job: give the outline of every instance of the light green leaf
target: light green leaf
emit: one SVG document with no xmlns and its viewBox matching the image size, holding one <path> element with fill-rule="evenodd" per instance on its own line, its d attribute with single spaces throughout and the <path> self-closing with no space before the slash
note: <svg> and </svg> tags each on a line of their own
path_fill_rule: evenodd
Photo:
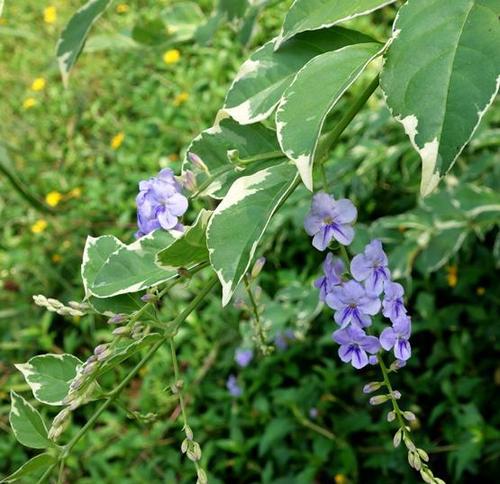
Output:
<svg viewBox="0 0 500 484">
<path fill-rule="evenodd" d="M 4 6 L 4 0 L 0 0 L 0 16 L 2 15 Z"/>
<path fill-rule="evenodd" d="M 67 85 L 69 74 L 83 48 L 87 36 L 92 26 L 102 14 L 111 2 L 111 0 L 89 0 L 86 4 L 79 9 L 72 17 L 61 34 L 57 46 L 57 58 L 64 85 Z"/>
<path fill-rule="evenodd" d="M 52 445 L 48 438 L 47 429 L 40 415 L 33 407 L 33 406 L 22 397 L 13 391 L 11 391 L 11 408 L 9 416 L 10 424 L 16 438 L 21 444 L 31 448 L 45 448 Z"/>
<path fill-rule="evenodd" d="M 39 401 L 46 404 L 56 406 L 62 405 L 63 399 L 67 396 L 71 382 L 77 374 L 77 367 L 83 363 L 80 360 L 71 354 L 46 354 L 33 357 L 26 364 L 16 364 L 15 366 L 23 375 L 26 381 L 29 385 L 35 398 Z"/>
<path fill-rule="evenodd" d="M 387 5 L 396 2 L 394 0 L 295 0 L 287 14 L 276 47 L 278 48 L 287 40 L 301 32 L 320 29 L 324 29 L 359 16 L 368 14 Z"/>
<path fill-rule="evenodd" d="M 198 29 L 206 20 L 206 19 L 198 4 L 191 1 L 184 2 L 179 2 L 169 6 L 162 11 L 161 16 L 167 27 L 167 31 L 172 40 L 176 42 L 182 42 L 192 39 Z"/>
<path fill-rule="evenodd" d="M 208 251 L 206 243 L 206 231 L 209 220 L 213 212 L 202 209 L 192 227 L 187 227 L 183 235 L 168 247 L 157 254 L 157 264 L 164 269 L 191 268 L 197 264 L 208 260 Z"/>
<path fill-rule="evenodd" d="M 192 142 L 188 148 L 182 168 L 184 174 L 188 169 L 194 173 L 198 189 L 202 195 L 208 195 L 214 198 L 223 198 L 236 178 L 256 172 L 268 163 L 266 156 L 274 157 L 282 155 L 276 137 L 275 132 L 261 125 L 242 126 L 231 119 L 226 118 L 221 120 L 217 120 L 214 126 L 204 131 L 196 138 Z M 255 159 L 257 161 L 240 166 L 230 161 L 229 154 L 237 155 L 241 160 Z M 197 155 L 206 166 L 206 170 L 198 167 L 190 160 L 189 153 Z M 261 157 L 265 159 L 259 161 Z"/>
<path fill-rule="evenodd" d="M 89 290 L 91 294 L 99 298 L 108 298 L 122 294 L 138 292 L 166 281 L 177 275 L 175 271 L 168 271 L 159 267 L 155 262 L 157 253 L 172 244 L 175 239 L 169 232 L 158 229 L 128 245 L 121 244 L 119 248 L 110 255 L 97 272 L 92 286 Z M 100 238 L 95 240 L 87 250 L 87 254 L 95 245 Z"/>
<path fill-rule="evenodd" d="M 103 299 L 92 296 L 87 299 L 86 302 L 91 305 L 95 311 L 106 316 L 111 316 L 115 314 L 125 314 L 132 315 L 144 306 L 144 304 L 141 300 L 142 293 L 135 293 L 133 294 L 123 294 Z M 155 312 L 152 307 L 151 310 L 146 310 L 147 315 L 151 315 Z"/>
<path fill-rule="evenodd" d="M 325 31 L 304 33 L 299 35 L 278 51 L 275 51 L 276 38 L 267 43 L 250 56 L 242 65 L 228 92 L 223 109 L 234 119 L 241 124 L 250 124 L 268 118 L 278 104 L 283 93 L 293 80 L 298 71 L 309 61 L 316 56 L 323 53 L 339 49 L 348 45 L 366 42 L 373 42 L 373 39 L 358 32 L 338 27 L 334 27 Z"/>
<path fill-rule="evenodd" d="M 3 478 L 0 483 L 9 483 L 14 482 L 22 478 L 25 478 L 35 473 L 40 473 L 44 471 L 57 462 L 57 458 L 50 454 L 46 453 L 42 453 L 37 455 L 29 460 L 13 473 L 7 477 Z"/>
<path fill-rule="evenodd" d="M 98 377 L 119 365 L 124 361 L 137 353 L 144 348 L 151 346 L 162 338 L 162 335 L 158 333 L 150 333 L 131 343 L 125 340 L 113 352 L 112 356 L 104 360 L 98 371 L 97 376 Z"/>
<path fill-rule="evenodd" d="M 218 0 L 217 11 L 227 16 L 227 19 L 230 21 L 243 18 L 247 9 L 249 6 L 248 0 Z"/>
<path fill-rule="evenodd" d="M 313 190 L 313 179 L 312 174 L 314 158 L 322 128 L 327 116 L 345 92 L 357 79 L 371 60 L 378 55 L 382 47 L 376 43 L 366 43 L 347 46 L 339 50 L 322 54 L 309 61 L 297 74 L 291 85 L 287 88 L 280 102 L 276 115 L 277 135 L 282 149 L 287 156 L 294 161 L 305 185 L 309 190 Z M 314 91 L 314 96 L 309 95 Z"/>
<path fill-rule="evenodd" d="M 484 114 L 493 101 L 500 82 L 500 30 L 498 20 L 500 13 L 500 3 L 496 0 L 409 0 L 400 10 L 393 29 L 393 40 L 387 52 L 381 79 L 381 84 L 386 96 L 388 105 L 396 119 L 402 124 L 412 144 L 422 159 L 422 171 L 421 192 L 424 196 L 433 191 L 442 176 L 448 172 L 478 126 Z"/>
<path fill-rule="evenodd" d="M 297 178 L 297 174 L 293 165 L 289 163 L 282 163 L 257 172 L 252 175 L 240 178 L 233 184 L 225 197 L 214 212 L 207 229 L 207 244 L 210 256 L 210 261 L 220 280 L 222 287 L 222 302 L 225 306 L 231 298 L 236 288 L 251 264 L 252 258 L 272 216 L 295 186 Z"/>
</svg>

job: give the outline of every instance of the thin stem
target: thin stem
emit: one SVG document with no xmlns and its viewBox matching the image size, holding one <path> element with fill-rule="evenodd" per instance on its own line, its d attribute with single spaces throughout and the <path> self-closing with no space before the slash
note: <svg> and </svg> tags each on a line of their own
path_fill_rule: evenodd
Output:
<svg viewBox="0 0 500 484">
<path fill-rule="evenodd" d="M 45 471 L 37 482 L 37 484 L 42 484 L 46 480 L 57 465 L 57 463 L 55 463 L 52 465 Z"/>
<path fill-rule="evenodd" d="M 57 484 L 62 484 L 63 482 L 64 466 L 65 460 L 63 457 L 61 460 L 60 458 L 60 463 L 58 475 Z"/>
<path fill-rule="evenodd" d="M 388 372 L 387 368 L 383 360 L 381 355 L 378 355 L 377 358 L 383 377 L 384 383 L 388 390 L 393 409 L 402 428 L 404 433 L 407 434 L 406 424 L 396 398 L 394 397 L 393 390 L 391 383 L 389 379 Z"/>
<path fill-rule="evenodd" d="M 320 163 L 323 163 L 328 153 L 337 142 L 344 131 L 371 96 L 379 85 L 379 76 L 377 75 L 366 88 L 345 113 L 333 129 L 323 137 L 318 148 L 317 159 Z"/>
</svg>

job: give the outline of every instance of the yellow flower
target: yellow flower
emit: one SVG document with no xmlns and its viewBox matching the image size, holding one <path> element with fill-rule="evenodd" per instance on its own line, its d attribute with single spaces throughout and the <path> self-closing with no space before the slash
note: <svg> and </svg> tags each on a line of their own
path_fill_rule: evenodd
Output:
<svg viewBox="0 0 500 484">
<path fill-rule="evenodd" d="M 486 291 L 485 292 L 485 288 L 480 286 L 481 287 L 477 287 L 476 291 L 477 295 L 482 296 L 484 295 Z"/>
<path fill-rule="evenodd" d="M 174 106 L 178 106 L 182 104 L 188 100 L 189 96 L 190 95 L 186 92 L 184 91 L 176 95 L 173 102 Z"/>
<path fill-rule="evenodd" d="M 334 478 L 336 484 L 347 484 L 348 480 L 346 476 L 342 474 L 336 474 Z"/>
<path fill-rule="evenodd" d="M 33 80 L 35 81 L 32 82 L 31 89 L 34 91 L 41 91 L 45 88 L 46 84 L 46 82 L 44 78 L 40 77 Z"/>
<path fill-rule="evenodd" d="M 181 56 L 180 51 L 176 49 L 170 49 L 165 52 L 163 56 L 163 59 L 166 64 L 173 64 L 179 61 Z"/>
<path fill-rule="evenodd" d="M 449 266 L 446 268 L 447 272 L 447 277 L 448 285 L 452 288 L 456 286 L 458 281 L 457 272 L 457 266 L 455 265 L 451 265 L 453 266 Z"/>
<path fill-rule="evenodd" d="M 48 205 L 52 207 L 56 207 L 63 198 L 63 195 L 60 193 L 56 191 L 51 191 L 46 195 L 45 200 Z"/>
<path fill-rule="evenodd" d="M 47 228 L 48 224 L 46 220 L 42 219 L 40 219 L 31 226 L 31 231 L 35 234 L 41 233 L 42 232 Z"/>
<path fill-rule="evenodd" d="M 129 10 L 129 6 L 127 4 L 121 3 L 116 6 L 116 12 L 120 14 L 125 13 Z"/>
<path fill-rule="evenodd" d="M 37 101 L 35 98 L 29 97 L 30 98 L 26 98 L 23 102 L 23 107 L 24 109 L 28 109 L 32 108 L 37 105 Z"/>
<path fill-rule="evenodd" d="M 57 254 L 53 254 L 51 258 L 54 263 L 59 263 L 62 259 L 61 255 Z"/>
<path fill-rule="evenodd" d="M 68 197 L 73 198 L 79 198 L 81 195 L 82 191 L 80 187 L 76 187 L 73 189 L 69 191 L 71 192 L 68 192 Z"/>
<path fill-rule="evenodd" d="M 115 150 L 119 148 L 123 142 L 125 135 L 123 132 L 120 132 L 114 136 L 111 141 L 111 148 Z"/>
<path fill-rule="evenodd" d="M 49 6 L 45 8 L 43 13 L 44 17 L 44 22 L 48 24 L 52 24 L 56 22 L 57 16 L 57 11 L 55 7 L 53 6 Z"/>
</svg>

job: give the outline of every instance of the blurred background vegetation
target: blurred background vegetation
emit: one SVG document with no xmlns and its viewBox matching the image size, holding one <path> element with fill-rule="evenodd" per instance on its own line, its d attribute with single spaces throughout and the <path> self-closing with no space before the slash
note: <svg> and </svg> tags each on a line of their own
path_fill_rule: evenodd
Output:
<svg viewBox="0 0 500 484">
<path fill-rule="evenodd" d="M 6 474 L 24 462 L 31 452 L 15 443 L 8 424 L 10 388 L 29 396 L 28 387 L 13 365 L 41 352 L 70 352 L 84 359 L 96 344 L 110 338 L 104 317 L 65 318 L 33 306 L 32 295 L 41 293 L 65 301 L 82 299 L 79 269 L 86 235 L 114 234 L 127 243 L 133 240 L 137 183 L 167 165 L 178 172 L 184 149 L 193 137 L 211 125 L 236 70 L 253 49 L 277 34 L 289 2 L 275 2 L 258 17 L 255 32 L 244 45 L 237 30 L 226 22 L 206 45 L 191 43 L 142 45 L 124 40 L 135 26 L 158 20 L 172 0 L 115 2 L 99 21 L 66 89 L 62 85 L 53 53 L 60 31 L 81 2 L 75 0 L 7 2 L 0 24 L 0 161 L 37 203 L 22 196 L 2 172 L 0 180 L 0 474 Z M 377 377 L 374 369 L 358 372 L 339 362 L 331 335 L 333 325 L 329 311 L 321 312 L 312 284 L 323 256 L 311 249 L 301 224 L 311 196 L 300 189 L 279 212 L 259 252 L 268 259 L 259 281 L 265 320 L 272 340 L 290 330 L 295 335 L 270 356 L 257 355 L 248 367 L 240 370 L 234 360 L 234 350 L 248 339 L 250 313 L 241 293 L 235 306 L 222 313 L 216 292 L 203 310 L 189 319 L 180 336 L 179 350 L 191 425 L 203 450 L 203 461 L 211 482 L 324 483 L 372 482 L 376 483 L 419 482 L 405 463 L 405 452 L 392 449 L 392 433 L 381 409 L 369 407 L 361 386 Z M 410 223 L 419 209 L 447 220 L 460 216 L 453 212 L 456 180 L 490 194 L 500 188 L 498 147 L 500 140 L 500 109 L 494 106 L 437 198 L 423 204 L 418 199 L 420 164 L 400 126 L 392 121 L 378 92 L 344 135 L 327 166 L 332 193 L 349 196 L 359 206 L 360 222 L 355 249 L 359 250 L 369 233 L 380 236 L 393 254 L 410 295 L 409 305 L 414 318 L 413 358 L 394 380 L 417 418 L 415 440 L 430 451 L 434 473 L 452 483 L 494 482 L 499 474 L 500 442 L 498 396 L 500 383 L 497 272 L 500 249 L 496 217 L 471 221 L 459 251 L 443 240 L 418 241 L 419 233 Z M 68 460 L 65 482 L 194 482 L 194 468 L 180 453 L 181 436 L 176 401 L 167 390 L 172 377 L 168 351 L 164 349 L 132 385 L 117 408 L 109 411 Z M 351 22 L 378 38 L 387 37 L 394 14 L 392 8 Z M 194 282 L 175 290 L 161 311 L 168 317 L 198 288 Z M 228 375 L 236 374 L 244 395 L 233 399 L 225 388 Z M 91 405 L 77 411 L 70 434 L 85 422 Z M 208 16 L 213 6 L 211 0 L 197 2 Z M 429 259 L 445 261 L 429 270 Z"/>
</svg>

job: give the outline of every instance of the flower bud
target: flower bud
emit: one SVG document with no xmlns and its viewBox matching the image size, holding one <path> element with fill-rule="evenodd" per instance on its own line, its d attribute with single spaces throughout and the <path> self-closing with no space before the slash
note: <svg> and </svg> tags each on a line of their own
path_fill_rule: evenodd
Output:
<svg viewBox="0 0 500 484">
<path fill-rule="evenodd" d="M 399 445 L 400 445 L 402 436 L 402 428 L 400 428 L 395 434 L 393 440 L 393 444 L 396 449 Z"/>
<path fill-rule="evenodd" d="M 41 295 L 33 295 L 33 301 L 34 301 L 36 305 L 45 307 L 47 304 L 47 298 L 43 295 L 39 294 Z"/>
<path fill-rule="evenodd" d="M 94 350 L 94 356 L 95 354 L 98 358 L 100 354 L 104 353 L 107 349 L 109 345 L 107 344 L 100 344 L 102 345 L 98 345 Z"/>
<path fill-rule="evenodd" d="M 202 452 L 201 454 L 201 449 L 198 443 L 194 441 L 191 442 L 191 446 L 192 447 L 187 450 L 187 455 L 189 459 L 195 462 L 200 460 L 201 458 Z"/>
<path fill-rule="evenodd" d="M 200 467 L 197 471 L 197 484 L 207 484 L 208 482 L 208 478 L 205 471 L 201 468 Z"/>
<path fill-rule="evenodd" d="M 187 439 L 191 441 L 193 440 L 193 433 L 191 429 L 188 425 L 185 425 L 183 429 L 185 433 Z"/>
<path fill-rule="evenodd" d="M 189 442 L 188 439 L 184 439 L 181 445 L 181 451 L 184 455 L 187 451 L 189 446 Z"/>
<path fill-rule="evenodd" d="M 55 310 L 60 309 L 64 307 L 63 302 L 62 304 L 59 300 L 52 298 L 48 298 L 47 301 L 52 307 Z"/>
<path fill-rule="evenodd" d="M 146 293 L 140 298 L 142 302 L 148 303 L 156 300 L 156 296 L 150 293 Z"/>
<path fill-rule="evenodd" d="M 368 394 L 373 392 L 376 391 L 382 387 L 383 383 L 384 382 L 370 382 L 363 387 L 363 393 Z"/>
<path fill-rule="evenodd" d="M 427 453 L 422 449 L 417 449 L 417 452 L 420 457 L 423 461 L 427 462 L 429 461 L 429 457 Z"/>
<path fill-rule="evenodd" d="M 390 422 L 394 421 L 396 418 L 396 413 L 393 411 L 389 411 L 387 415 L 387 421 Z"/>
<path fill-rule="evenodd" d="M 82 371 L 83 375 L 88 375 L 92 373 L 98 366 L 97 361 L 93 361 L 92 362 L 87 364 L 84 366 Z M 97 356 L 96 359 L 97 360 Z"/>
<path fill-rule="evenodd" d="M 420 470 L 420 474 L 422 478 L 423 481 L 429 484 L 433 484 L 435 481 L 433 476 L 429 469 L 426 467 L 425 467 Z"/>
<path fill-rule="evenodd" d="M 402 414 L 405 419 L 411 422 L 416 420 L 416 417 L 414 413 L 410 411 L 404 411 Z"/>
<path fill-rule="evenodd" d="M 398 370 L 402 368 L 406 365 L 406 361 L 402 360 L 395 360 L 390 366 L 389 370 L 395 372 Z"/>
<path fill-rule="evenodd" d="M 183 181 L 183 185 L 186 190 L 190 192 L 194 192 L 197 190 L 197 186 L 196 179 L 194 173 L 190 170 L 186 170 L 184 173 Z"/>
<path fill-rule="evenodd" d="M 263 257 L 259 257 L 255 262 L 253 267 L 251 271 L 251 277 L 255 279 L 256 278 L 257 278 L 265 264 L 267 258 Z"/>
<path fill-rule="evenodd" d="M 378 359 L 376 355 L 370 355 L 368 361 L 370 365 L 374 365 L 378 364 Z"/>
<path fill-rule="evenodd" d="M 119 324 L 126 320 L 126 315 L 122 314 L 115 314 L 115 315 L 108 319 L 107 323 L 110 324 Z"/>
<path fill-rule="evenodd" d="M 403 440 L 408 450 L 412 452 L 416 452 L 416 448 L 413 442 L 406 435 L 403 435 Z"/>
<path fill-rule="evenodd" d="M 108 358 L 111 354 L 111 351 L 107 349 L 97 355 L 98 362 L 101 362 Z"/>
<path fill-rule="evenodd" d="M 392 393 L 392 396 L 397 400 L 399 400 L 401 398 L 401 394 L 398 390 L 394 390 Z"/>
<path fill-rule="evenodd" d="M 209 170 L 206 164 L 202 161 L 200 157 L 194 153 L 190 152 L 187 155 L 193 166 L 207 173 L 208 174 L 210 174 Z"/>
<path fill-rule="evenodd" d="M 49 430 L 48 434 L 48 438 L 51 440 L 56 441 L 59 437 L 61 434 L 63 430 L 63 427 L 61 426 L 54 427 L 54 426 Z"/>
<path fill-rule="evenodd" d="M 72 380 L 69 387 L 71 391 L 75 391 L 79 389 L 82 385 L 84 382 L 84 380 L 83 375 L 78 375 Z"/>
<path fill-rule="evenodd" d="M 118 336 L 127 335 L 129 334 L 131 330 L 126 326 L 122 326 L 117 328 L 112 331 L 112 335 Z"/>
<path fill-rule="evenodd" d="M 379 405 L 384 403 L 389 400 L 389 396 L 387 395 L 376 395 L 378 396 L 371 397 L 369 401 L 370 404 L 373 405 Z"/>
<path fill-rule="evenodd" d="M 69 409 L 65 408 L 60 412 L 56 415 L 52 423 L 52 428 L 61 426 L 68 418 L 70 414 L 70 413 Z"/>
</svg>

